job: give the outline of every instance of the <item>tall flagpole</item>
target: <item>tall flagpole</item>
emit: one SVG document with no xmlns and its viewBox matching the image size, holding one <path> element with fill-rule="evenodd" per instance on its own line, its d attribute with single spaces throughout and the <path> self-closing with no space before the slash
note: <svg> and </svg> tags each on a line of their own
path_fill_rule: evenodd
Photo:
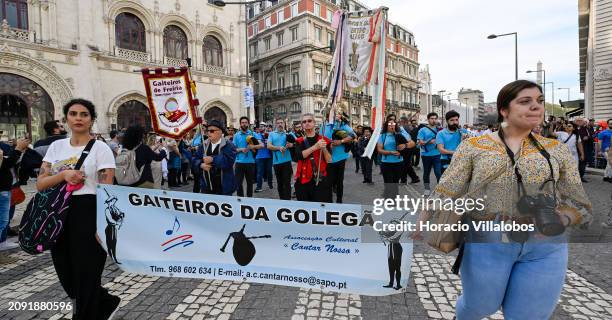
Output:
<svg viewBox="0 0 612 320">
<path fill-rule="evenodd" d="M 202 147 L 203 149 L 204 135 L 203 137 L 204 131 L 204 126 L 203 124 L 204 120 L 202 116 L 201 118 L 199 107 L 198 109 L 199 103 L 199 99 L 197 98 L 196 83 L 193 79 L 191 68 L 192 68 L 191 58 L 187 57 L 186 60 L 188 69 L 188 73 L 190 84 L 192 96 L 194 103 L 194 105 L 196 116 L 199 120 L 201 140 L 202 142 Z M 209 171 L 205 171 L 205 175 L 208 179 L 208 184 L 212 190 L 212 183 Z"/>
</svg>

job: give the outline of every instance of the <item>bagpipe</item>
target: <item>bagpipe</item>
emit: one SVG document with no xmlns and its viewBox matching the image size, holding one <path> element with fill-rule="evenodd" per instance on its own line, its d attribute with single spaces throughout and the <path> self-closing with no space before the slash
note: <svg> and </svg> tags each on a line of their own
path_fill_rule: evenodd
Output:
<svg viewBox="0 0 612 320">
<path fill-rule="evenodd" d="M 349 136 L 348 132 L 347 132 L 344 130 L 338 129 L 334 129 L 332 133 L 332 140 L 341 140 Z M 349 152 L 351 148 L 351 143 L 343 143 L 345 150 L 345 152 Z"/>
<path fill-rule="evenodd" d="M 232 252 L 236 262 L 241 266 L 245 266 L 249 264 L 256 254 L 256 250 L 254 245 L 251 239 L 268 238 L 272 236 L 268 235 L 248 237 L 244 234 L 244 230 L 246 225 L 244 224 L 242 228 L 237 232 L 231 232 L 223 245 L 220 250 L 221 252 L 225 252 L 226 247 L 231 237 L 234 239 L 233 243 Z"/>
<path fill-rule="evenodd" d="M 259 139 L 252 135 L 248 135 L 246 138 L 246 143 L 247 141 L 248 146 L 258 146 L 260 143 Z M 256 149 L 252 149 L 253 154 L 254 158 L 257 154 L 257 150 Z"/>
</svg>

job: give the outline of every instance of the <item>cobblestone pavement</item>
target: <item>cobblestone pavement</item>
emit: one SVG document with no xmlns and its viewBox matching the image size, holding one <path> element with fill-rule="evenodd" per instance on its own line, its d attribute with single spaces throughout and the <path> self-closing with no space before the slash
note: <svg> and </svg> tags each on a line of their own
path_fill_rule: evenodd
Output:
<svg viewBox="0 0 612 320">
<path fill-rule="evenodd" d="M 108 260 L 103 276 L 103 284 L 112 293 L 120 296 L 122 300 L 116 319 L 295 319 L 452 319 L 456 300 L 461 292 L 461 280 L 449 271 L 455 255 L 442 255 L 423 244 L 416 242 L 409 285 L 404 293 L 382 297 L 375 297 L 333 293 L 288 287 L 225 281 L 153 277 L 124 273 Z M 584 242 L 601 242 L 599 243 L 570 243 L 570 261 L 562 296 L 552 319 L 612 319 L 612 250 L 608 244 L 612 236 L 612 230 L 600 227 L 612 206 L 612 185 L 602 182 L 600 176 L 586 176 L 591 181 L 584 186 L 594 205 L 595 221 L 591 229 L 574 237 Z M 0 252 L 0 319 L 71 319 L 71 311 L 15 311 L 8 308 L 16 302 L 70 302 L 59 284 L 48 253 L 32 257 L 16 248 Z M 354 161 L 350 159 L 346 169 L 345 188 L 345 202 L 356 202 L 379 196 L 382 191 L 382 179 L 375 167 L 375 186 L 361 184 L 362 177 L 354 173 Z M 277 197 L 277 190 L 269 190 L 266 185 L 264 192 L 255 194 L 258 197 Z M 417 195 L 422 192 L 421 185 L 411 185 L 406 188 L 409 194 Z M 12 224 L 18 223 L 24 205 L 21 205 Z M 499 311 L 489 319 L 504 319 Z M 33 191 L 27 188 L 27 194 Z M 183 188 L 188 191 L 190 186 Z"/>
</svg>

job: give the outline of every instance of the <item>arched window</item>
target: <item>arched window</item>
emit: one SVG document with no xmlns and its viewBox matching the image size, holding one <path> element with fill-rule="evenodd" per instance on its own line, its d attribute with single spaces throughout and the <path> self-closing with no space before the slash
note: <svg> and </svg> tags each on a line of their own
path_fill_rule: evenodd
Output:
<svg viewBox="0 0 612 320">
<path fill-rule="evenodd" d="M 292 113 L 300 113 L 301 111 L 300 104 L 297 102 L 295 102 L 291 104 L 290 111 Z"/>
<path fill-rule="evenodd" d="M 15 28 L 26 30 L 28 29 L 28 13 L 27 0 L 0 0 L 1 7 L 0 8 L 0 22 L 6 19 L 10 27 Z"/>
<path fill-rule="evenodd" d="M 175 25 L 170 25 L 165 28 L 163 33 L 164 41 L 164 52 L 166 57 L 181 59 L 186 59 L 188 55 L 188 46 L 187 37 L 183 30 Z"/>
<path fill-rule="evenodd" d="M 212 36 L 206 36 L 203 41 L 203 50 L 204 64 L 213 66 L 217 66 L 222 67 L 223 65 L 223 49 L 221 44 L 219 40 Z"/>
<path fill-rule="evenodd" d="M 119 106 L 117 114 L 117 124 L 119 129 L 127 128 L 133 125 L 139 125 L 144 128 L 146 132 L 152 131 L 151 121 L 151 117 L 148 108 L 142 103 L 135 100 L 131 100 L 126 102 Z"/>
<path fill-rule="evenodd" d="M 146 44 L 145 27 L 141 20 L 133 14 L 124 12 L 118 15 L 115 20 L 115 29 L 116 45 L 121 48 L 137 51 L 146 52 Z"/>
</svg>

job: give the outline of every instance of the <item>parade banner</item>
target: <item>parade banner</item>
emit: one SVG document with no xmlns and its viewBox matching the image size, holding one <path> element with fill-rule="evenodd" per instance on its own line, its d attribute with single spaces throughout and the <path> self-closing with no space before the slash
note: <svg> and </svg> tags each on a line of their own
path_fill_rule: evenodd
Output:
<svg viewBox="0 0 612 320">
<path fill-rule="evenodd" d="M 372 220 L 372 211 L 363 211 L 362 205 L 334 204 L 210 195 L 108 185 L 99 185 L 97 197 L 97 233 L 104 248 L 123 271 L 154 276 L 200 278 L 253 282 L 377 296 L 403 292 L 386 286 L 391 278 L 407 288 L 412 252 L 412 243 L 382 242 L 363 243 L 362 226 L 368 226 Z M 387 239 L 396 237 L 391 234 Z"/>
<path fill-rule="evenodd" d="M 369 79 L 368 78 L 371 67 L 374 62 L 371 58 L 376 54 L 373 54 L 373 44 L 369 41 L 372 22 L 372 16 L 356 16 L 358 17 L 349 16 L 346 25 L 347 30 L 344 45 L 344 75 L 347 87 L 353 91 L 360 92 Z"/>
<path fill-rule="evenodd" d="M 155 132 L 162 136 L 173 139 L 177 139 L 182 137 L 193 128 L 197 125 L 197 117 L 194 106 L 196 105 L 192 93 L 192 87 L 189 78 L 188 68 L 184 67 L 177 70 L 169 67 L 165 73 L 160 69 L 151 70 L 143 68 L 142 72 L 147 98 L 149 110 L 152 120 L 153 128 Z"/>
<path fill-rule="evenodd" d="M 371 30 L 370 39 L 376 42 L 375 49 L 376 53 L 373 55 L 377 60 L 372 67 L 376 73 L 372 75 L 373 79 L 370 85 L 370 92 L 372 92 L 371 126 L 374 130 L 368 144 L 364 150 L 363 157 L 371 158 L 375 149 L 382 131 L 384 113 L 385 113 L 386 94 L 387 88 L 386 84 L 387 82 L 385 70 L 386 58 L 387 24 L 386 10 L 381 10 L 376 15 L 376 27 L 380 30 Z"/>
</svg>

